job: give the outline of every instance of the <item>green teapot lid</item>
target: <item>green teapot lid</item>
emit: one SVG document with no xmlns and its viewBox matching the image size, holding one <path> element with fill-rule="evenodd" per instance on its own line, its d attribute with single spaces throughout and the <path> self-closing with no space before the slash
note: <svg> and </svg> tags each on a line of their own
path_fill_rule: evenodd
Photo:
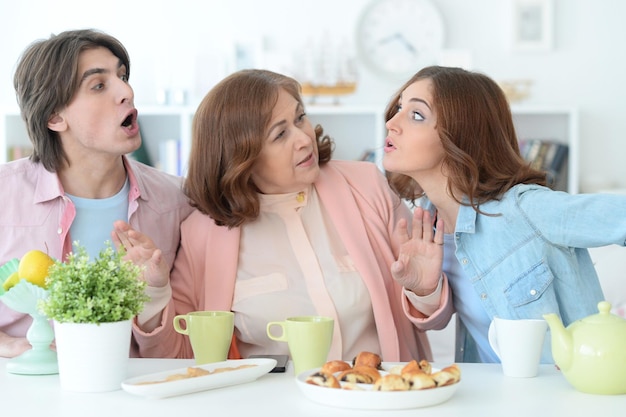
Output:
<svg viewBox="0 0 626 417">
<path fill-rule="evenodd" d="M 610 312 L 611 308 L 611 304 L 606 301 L 602 301 L 598 303 L 598 307 L 599 313 L 587 317 L 582 319 L 585 323 L 596 324 L 610 324 L 615 323 L 626 322 L 626 320 Z"/>
</svg>

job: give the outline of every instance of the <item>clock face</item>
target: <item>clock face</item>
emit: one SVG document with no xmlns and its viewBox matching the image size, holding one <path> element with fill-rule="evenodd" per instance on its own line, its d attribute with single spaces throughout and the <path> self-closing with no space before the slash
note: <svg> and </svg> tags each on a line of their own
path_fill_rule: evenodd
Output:
<svg viewBox="0 0 626 417">
<path fill-rule="evenodd" d="M 444 27 L 442 17 L 430 0 L 373 0 L 364 10 L 358 22 L 356 36 L 357 48 L 360 58 L 373 70 L 384 76 L 406 77 L 415 73 L 425 66 L 436 64 L 438 56 L 444 42 Z"/>
</svg>

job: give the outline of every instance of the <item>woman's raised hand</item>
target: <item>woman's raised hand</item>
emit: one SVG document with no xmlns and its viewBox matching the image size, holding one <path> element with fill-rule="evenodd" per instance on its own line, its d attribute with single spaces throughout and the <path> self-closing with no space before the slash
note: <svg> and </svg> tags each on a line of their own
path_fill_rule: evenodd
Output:
<svg viewBox="0 0 626 417">
<path fill-rule="evenodd" d="M 398 258 L 391 266 L 391 274 L 402 286 L 420 296 L 430 295 L 436 289 L 442 272 L 443 252 L 443 233 L 444 227 L 442 219 L 438 219 L 435 231 L 434 224 L 435 219 L 429 212 L 418 206 L 414 210 L 411 232 L 409 236 L 406 219 L 400 219 L 394 233 L 401 244 Z"/>
</svg>

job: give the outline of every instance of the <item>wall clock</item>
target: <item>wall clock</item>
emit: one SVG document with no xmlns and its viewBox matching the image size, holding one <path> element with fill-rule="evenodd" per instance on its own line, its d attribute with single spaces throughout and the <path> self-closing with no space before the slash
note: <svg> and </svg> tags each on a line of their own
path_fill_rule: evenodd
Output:
<svg viewBox="0 0 626 417">
<path fill-rule="evenodd" d="M 438 55 L 444 45 L 444 23 L 441 15 L 438 10 L 430 0 L 373 0 L 364 9 L 358 19 L 356 31 L 357 52 L 361 60 L 372 70 L 382 76 L 397 78 L 405 77 L 415 73 L 425 66 L 436 64 L 438 59 Z"/>
</svg>

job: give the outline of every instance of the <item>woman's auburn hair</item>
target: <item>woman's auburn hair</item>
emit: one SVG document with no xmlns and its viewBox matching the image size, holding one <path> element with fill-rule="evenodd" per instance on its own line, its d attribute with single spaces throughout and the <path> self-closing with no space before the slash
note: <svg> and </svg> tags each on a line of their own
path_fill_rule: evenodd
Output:
<svg viewBox="0 0 626 417">
<path fill-rule="evenodd" d="M 258 217 L 260 204 L 257 189 L 251 178 L 252 169 L 263 147 L 272 115 L 280 90 L 284 90 L 302 104 L 300 84 L 293 78 L 267 70 L 252 69 L 235 72 L 218 83 L 203 99 L 194 115 L 192 126 L 192 140 L 188 170 L 183 188 L 192 206 L 213 219 L 217 225 L 233 228 L 254 220 Z M 315 129 L 320 167 L 331 159 L 333 143 L 330 137 L 324 134 L 321 126 L 317 125 Z"/>
<path fill-rule="evenodd" d="M 448 193 L 460 204 L 469 205 L 479 212 L 480 204 L 501 198 L 504 193 L 519 183 L 546 185 L 546 173 L 532 168 L 521 156 L 510 107 L 502 90 L 492 79 L 482 74 L 452 67 L 430 66 L 419 71 L 399 89 L 388 104 L 384 119 L 388 121 L 396 114 L 401 94 L 410 85 L 420 80 L 430 80 L 433 110 L 437 116 L 437 130 L 445 153 L 443 165 L 448 176 Z M 402 197 L 413 201 L 425 193 L 419 184 L 410 177 L 402 174 L 387 172 L 387 177 L 393 189 Z"/>
</svg>

